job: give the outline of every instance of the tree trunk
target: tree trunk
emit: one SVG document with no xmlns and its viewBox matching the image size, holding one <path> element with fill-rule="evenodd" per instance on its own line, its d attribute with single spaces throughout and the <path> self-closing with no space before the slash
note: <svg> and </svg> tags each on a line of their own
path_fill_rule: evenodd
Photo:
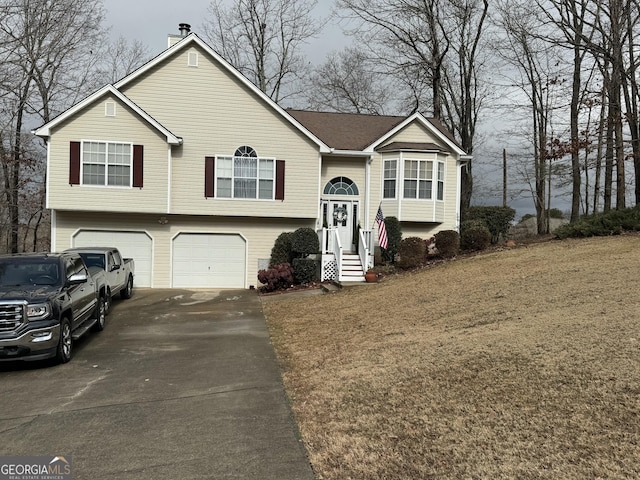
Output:
<svg viewBox="0 0 640 480">
<path fill-rule="evenodd" d="M 580 212 L 581 178 L 581 174 L 579 152 L 579 113 L 581 89 L 581 79 L 582 55 L 579 39 L 574 46 L 574 57 L 573 74 L 572 95 L 570 109 L 570 124 L 571 148 L 572 186 L 572 200 L 570 222 L 577 222 Z"/>
</svg>

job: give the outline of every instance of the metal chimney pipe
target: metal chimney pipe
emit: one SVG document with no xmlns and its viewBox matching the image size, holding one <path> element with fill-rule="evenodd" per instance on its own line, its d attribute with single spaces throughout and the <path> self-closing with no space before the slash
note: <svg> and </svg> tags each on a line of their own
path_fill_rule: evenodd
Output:
<svg viewBox="0 0 640 480">
<path fill-rule="evenodd" d="M 191 29 L 191 28 L 190 24 L 184 23 L 180 23 L 179 26 L 180 35 L 183 37 L 185 37 L 190 33 Z"/>
</svg>

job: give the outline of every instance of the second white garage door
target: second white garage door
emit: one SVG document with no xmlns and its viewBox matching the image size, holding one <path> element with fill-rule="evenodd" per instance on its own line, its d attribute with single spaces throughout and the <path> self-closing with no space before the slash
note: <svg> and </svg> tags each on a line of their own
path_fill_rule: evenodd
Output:
<svg viewBox="0 0 640 480">
<path fill-rule="evenodd" d="M 105 247 L 117 247 L 125 258 L 133 258 L 135 263 L 134 287 L 151 287 L 152 265 L 152 240 L 145 232 L 106 231 L 98 230 L 80 230 L 73 239 L 73 247 L 90 247 L 94 246 Z"/>
<path fill-rule="evenodd" d="M 232 234 L 210 234 L 182 233 L 173 239 L 172 284 L 173 288 L 245 288 L 246 256 L 246 242 L 240 235 Z"/>
</svg>

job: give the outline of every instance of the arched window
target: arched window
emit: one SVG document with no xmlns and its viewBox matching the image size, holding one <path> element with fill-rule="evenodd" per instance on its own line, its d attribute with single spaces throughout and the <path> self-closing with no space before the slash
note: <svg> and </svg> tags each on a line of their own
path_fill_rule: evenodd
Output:
<svg viewBox="0 0 640 480">
<path fill-rule="evenodd" d="M 237 149 L 236 150 L 234 154 L 235 157 L 249 157 L 253 158 L 257 157 L 257 153 L 256 152 L 252 147 L 248 146 L 242 146 Z"/>
<path fill-rule="evenodd" d="M 283 191 L 276 189 L 276 162 L 275 158 L 258 157 L 257 152 L 251 147 L 246 145 L 237 148 L 233 156 L 216 155 L 210 167 L 215 168 L 215 185 L 210 186 L 208 192 L 215 191 L 216 198 L 235 198 L 269 200 L 283 199 Z M 281 163 L 280 185 L 282 189 L 283 183 L 284 167 Z"/>
<path fill-rule="evenodd" d="M 337 195 L 348 195 L 350 196 L 359 195 L 358 189 L 355 183 L 350 179 L 346 177 L 336 177 L 329 181 L 326 185 L 324 189 L 324 194 Z"/>
</svg>

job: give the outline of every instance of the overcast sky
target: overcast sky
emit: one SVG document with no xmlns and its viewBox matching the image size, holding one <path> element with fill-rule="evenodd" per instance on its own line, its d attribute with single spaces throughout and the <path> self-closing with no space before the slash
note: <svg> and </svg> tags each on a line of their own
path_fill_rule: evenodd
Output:
<svg viewBox="0 0 640 480">
<path fill-rule="evenodd" d="M 191 25 L 192 30 L 206 40 L 202 27 L 205 18 L 209 15 L 208 8 L 211 0 L 103 0 L 107 13 L 106 24 L 112 28 L 111 35 L 114 39 L 121 35 L 130 41 L 134 39 L 140 40 L 149 47 L 151 53 L 155 55 L 167 48 L 167 34 L 178 34 L 178 23 L 187 23 Z M 344 47 L 349 41 L 341 32 L 340 28 L 336 25 L 330 24 L 319 38 L 309 40 L 306 53 L 310 62 L 316 64 L 323 63 L 327 54 L 331 51 Z M 311 14 L 319 19 L 329 16 L 333 5 L 333 0 L 319 0 L 318 4 Z"/>
</svg>

